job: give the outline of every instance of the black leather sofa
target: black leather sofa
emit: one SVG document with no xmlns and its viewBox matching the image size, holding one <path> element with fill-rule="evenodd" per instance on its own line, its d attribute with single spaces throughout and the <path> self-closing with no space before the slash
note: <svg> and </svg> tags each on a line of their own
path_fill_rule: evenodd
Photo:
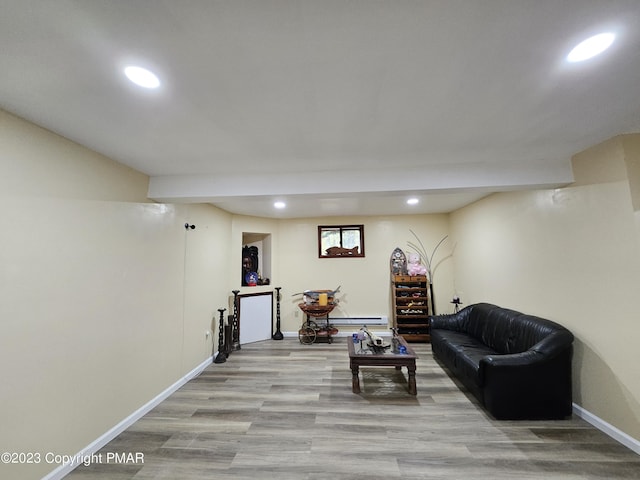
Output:
<svg viewBox="0 0 640 480">
<path fill-rule="evenodd" d="M 460 380 L 464 385 L 496 419 L 560 419 L 572 415 L 572 371 L 573 335 L 569 330 L 552 321 L 485 303 L 469 305 L 455 314 L 430 316 L 432 350 L 434 357 Z"/>
</svg>

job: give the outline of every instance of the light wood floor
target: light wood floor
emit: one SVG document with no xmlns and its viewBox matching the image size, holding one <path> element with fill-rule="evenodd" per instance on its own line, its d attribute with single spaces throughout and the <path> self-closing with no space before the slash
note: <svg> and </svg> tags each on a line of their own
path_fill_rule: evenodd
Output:
<svg viewBox="0 0 640 480">
<path fill-rule="evenodd" d="M 213 364 L 105 447 L 101 452 L 144 452 L 144 464 L 97 464 L 78 468 L 65 478 L 73 480 L 175 479 L 253 480 L 392 479 L 472 479 L 476 480 L 525 479 L 640 479 L 640 457 L 577 417 L 562 421 L 514 422 L 493 420 L 433 361 L 429 344 L 412 344 L 420 357 L 417 364 L 417 397 L 406 393 L 405 369 L 399 373 L 392 367 L 361 368 L 361 394 L 352 394 L 346 343 L 349 339 L 342 337 L 329 344 L 300 345 L 297 339 L 257 342 L 232 353 L 225 364 Z"/>
</svg>

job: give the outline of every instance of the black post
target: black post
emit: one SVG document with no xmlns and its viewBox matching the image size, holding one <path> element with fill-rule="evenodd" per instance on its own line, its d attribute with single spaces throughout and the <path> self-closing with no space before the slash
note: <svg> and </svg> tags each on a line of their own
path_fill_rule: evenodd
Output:
<svg viewBox="0 0 640 480">
<path fill-rule="evenodd" d="M 436 315 L 435 306 L 435 302 L 433 292 L 433 285 L 430 281 L 429 285 L 431 301 L 432 310 L 431 315 Z"/>
<path fill-rule="evenodd" d="M 281 328 L 280 313 L 280 301 L 281 297 L 280 295 L 280 291 L 282 287 L 275 287 L 276 293 L 276 332 L 272 336 L 272 340 L 283 340 L 283 335 L 280 329 Z"/>
<path fill-rule="evenodd" d="M 232 354 L 232 341 L 233 319 L 233 315 L 227 315 L 227 323 L 225 326 L 225 352 L 228 358 Z"/>
<path fill-rule="evenodd" d="M 233 316 L 232 335 L 232 344 L 231 346 L 232 350 L 240 350 L 241 348 L 239 338 L 239 329 L 238 306 L 238 296 L 239 290 L 233 290 L 234 298 L 233 310 L 234 310 Z"/>
<path fill-rule="evenodd" d="M 226 362 L 227 358 L 224 339 L 224 319 L 223 314 L 226 309 L 222 308 L 218 309 L 219 313 L 219 324 L 218 347 L 218 353 L 214 361 L 217 364 Z"/>
</svg>

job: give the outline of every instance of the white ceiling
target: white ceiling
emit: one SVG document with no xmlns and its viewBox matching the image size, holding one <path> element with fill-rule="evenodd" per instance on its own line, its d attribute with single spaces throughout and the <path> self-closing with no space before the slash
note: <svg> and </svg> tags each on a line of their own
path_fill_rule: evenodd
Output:
<svg viewBox="0 0 640 480">
<path fill-rule="evenodd" d="M 640 1 L 636 0 L 234 0 L 0 0 L 0 107 L 151 176 L 149 198 L 169 202 L 205 201 L 234 213 L 280 217 L 448 212 L 495 191 L 566 185 L 572 181 L 570 156 L 615 135 L 640 131 Z M 578 41 L 603 30 L 616 31 L 618 38 L 608 53 L 583 64 L 567 64 L 563 58 Z M 163 87 L 147 92 L 129 83 L 121 71 L 130 62 L 147 67 L 158 73 Z M 287 209 L 276 212 L 271 204 L 277 199 L 287 201 Z M 416 207 L 404 204 L 408 194 L 422 199 Z"/>
</svg>

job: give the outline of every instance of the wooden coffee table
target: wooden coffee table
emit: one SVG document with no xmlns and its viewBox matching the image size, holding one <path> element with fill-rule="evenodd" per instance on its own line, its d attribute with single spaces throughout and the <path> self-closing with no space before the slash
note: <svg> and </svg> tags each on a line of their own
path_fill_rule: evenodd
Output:
<svg viewBox="0 0 640 480">
<path fill-rule="evenodd" d="M 354 344 L 351 338 L 347 338 L 350 366 L 352 373 L 352 389 L 353 393 L 360 393 L 359 372 L 360 366 L 393 366 L 399 371 L 403 366 L 408 368 L 408 392 L 413 395 L 417 395 L 416 381 L 415 377 L 417 356 L 413 350 L 402 337 L 398 337 L 400 344 L 406 348 L 406 353 L 393 353 L 390 348 L 383 353 L 373 353 L 368 350 L 361 352 L 360 342 Z M 363 349 L 367 348 L 363 341 Z"/>
</svg>

